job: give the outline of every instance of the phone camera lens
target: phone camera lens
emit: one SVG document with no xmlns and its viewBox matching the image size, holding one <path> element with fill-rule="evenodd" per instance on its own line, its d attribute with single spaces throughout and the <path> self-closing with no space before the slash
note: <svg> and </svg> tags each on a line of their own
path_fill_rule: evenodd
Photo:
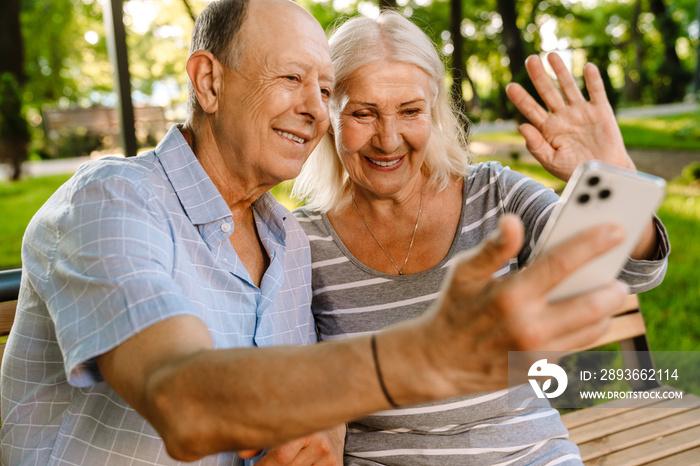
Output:
<svg viewBox="0 0 700 466">
<path fill-rule="evenodd" d="M 581 194 L 578 198 L 578 202 L 582 204 L 583 204 L 587 203 L 590 199 L 590 195 L 586 194 Z"/>
<path fill-rule="evenodd" d="M 600 178 L 597 176 L 593 176 L 587 180 L 589 186 L 595 186 L 600 182 Z"/>
<path fill-rule="evenodd" d="M 599 198 L 602 199 L 606 199 L 611 196 L 611 191 L 608 189 L 602 189 L 598 194 Z"/>
</svg>

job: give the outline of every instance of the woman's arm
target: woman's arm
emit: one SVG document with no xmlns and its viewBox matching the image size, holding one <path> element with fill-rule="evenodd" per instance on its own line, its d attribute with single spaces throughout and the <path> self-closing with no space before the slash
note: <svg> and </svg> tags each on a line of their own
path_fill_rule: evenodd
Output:
<svg viewBox="0 0 700 466">
<path fill-rule="evenodd" d="M 576 167 L 589 160 L 598 160 L 634 171 L 636 167 L 628 154 L 612 108 L 608 100 L 599 70 L 591 63 L 584 65 L 584 80 L 591 100 L 584 98 L 573 77 L 558 54 L 550 53 L 547 57 L 559 83 L 560 91 L 546 72 L 541 59 L 535 55 L 528 57 L 525 63 L 529 75 L 537 91 L 549 110 L 542 107 L 523 87 L 516 83 L 509 84 L 505 92 L 518 109 L 530 122 L 520 125 L 519 130 L 525 139 L 527 148 L 546 170 L 564 181 L 568 181 Z M 658 259 L 659 241 L 655 224 L 652 218 L 630 258 L 640 260 Z"/>
</svg>

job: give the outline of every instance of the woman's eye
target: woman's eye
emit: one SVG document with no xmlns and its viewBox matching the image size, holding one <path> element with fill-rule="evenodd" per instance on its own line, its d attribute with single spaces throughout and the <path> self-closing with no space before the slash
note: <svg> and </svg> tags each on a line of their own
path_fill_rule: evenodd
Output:
<svg viewBox="0 0 700 466">
<path fill-rule="evenodd" d="M 417 115 L 420 111 L 417 109 L 407 109 L 409 110 L 405 110 L 404 113 L 407 116 L 413 116 Z"/>
<path fill-rule="evenodd" d="M 298 82 L 300 81 L 299 77 L 294 75 L 289 75 L 291 76 L 285 76 L 285 79 L 290 80 L 288 81 Z"/>
<path fill-rule="evenodd" d="M 368 118 L 372 116 L 373 115 L 369 112 L 354 112 L 353 115 L 354 117 L 359 118 Z"/>
<path fill-rule="evenodd" d="M 332 92 L 330 89 L 326 88 L 322 88 L 321 90 L 321 94 L 325 97 L 330 98 L 332 94 Z"/>
</svg>

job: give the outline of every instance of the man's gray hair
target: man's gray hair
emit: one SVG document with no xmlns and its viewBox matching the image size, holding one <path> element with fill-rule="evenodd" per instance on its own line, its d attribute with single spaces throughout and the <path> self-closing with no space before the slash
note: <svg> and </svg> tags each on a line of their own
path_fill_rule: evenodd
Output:
<svg viewBox="0 0 700 466">
<path fill-rule="evenodd" d="M 198 17 L 194 25 L 190 49 L 190 55 L 198 50 L 208 51 L 225 65 L 231 68 L 236 68 L 243 55 L 243 42 L 238 34 L 247 16 L 249 0 L 215 0 L 208 5 Z M 188 120 L 201 110 L 201 106 L 197 100 L 191 80 L 188 85 Z"/>
<path fill-rule="evenodd" d="M 432 95 L 431 115 L 432 123 L 430 142 L 422 170 L 428 176 L 429 182 L 439 189 L 445 188 L 453 178 L 463 176 L 470 161 L 467 129 L 461 123 L 459 109 L 451 100 L 444 81 L 445 68 L 433 42 L 419 27 L 395 11 L 384 10 L 377 19 L 358 16 L 343 23 L 333 34 L 329 41 L 332 62 L 336 79 L 336 85 L 329 106 L 331 125 L 335 127 L 347 99 L 348 84 L 354 72 L 366 65 L 381 60 L 407 63 L 419 67 L 429 75 Z M 300 174 L 296 179 L 292 194 L 296 199 L 304 200 L 311 209 L 326 212 L 334 207 L 349 190 L 349 177 L 338 156 L 333 137 L 327 133 L 304 165 Z"/>
</svg>

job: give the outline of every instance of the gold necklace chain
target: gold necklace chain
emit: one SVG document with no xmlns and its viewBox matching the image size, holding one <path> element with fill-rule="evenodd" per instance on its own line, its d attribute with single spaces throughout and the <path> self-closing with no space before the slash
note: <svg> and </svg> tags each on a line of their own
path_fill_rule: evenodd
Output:
<svg viewBox="0 0 700 466">
<path fill-rule="evenodd" d="M 387 252 L 370 227 L 360 212 L 356 203 L 354 195 L 352 197 L 352 202 L 354 207 L 360 218 L 385 255 L 397 271 L 399 275 L 403 275 L 403 271 L 405 268 L 410 255 L 415 238 L 421 214 L 424 194 L 425 183 L 424 181 L 422 188 L 418 214 L 410 243 L 404 262 L 401 268 L 399 268 L 391 257 Z"/>
</svg>

